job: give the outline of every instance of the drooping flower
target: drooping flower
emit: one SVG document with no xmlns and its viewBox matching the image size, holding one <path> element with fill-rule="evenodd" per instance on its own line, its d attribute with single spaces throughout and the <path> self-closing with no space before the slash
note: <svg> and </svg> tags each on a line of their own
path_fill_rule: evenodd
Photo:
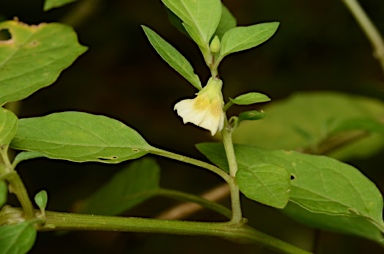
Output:
<svg viewBox="0 0 384 254">
<path fill-rule="evenodd" d="M 223 107 L 224 103 L 222 93 L 222 80 L 215 78 L 210 78 L 206 86 L 196 94 L 197 96 L 193 99 L 186 99 L 179 102 L 174 106 L 174 110 L 176 110 L 178 115 L 182 118 L 184 124 L 189 122 L 208 130 L 211 131 L 212 136 L 216 134 L 217 131 L 223 130 L 225 113 L 224 114 Z"/>
</svg>

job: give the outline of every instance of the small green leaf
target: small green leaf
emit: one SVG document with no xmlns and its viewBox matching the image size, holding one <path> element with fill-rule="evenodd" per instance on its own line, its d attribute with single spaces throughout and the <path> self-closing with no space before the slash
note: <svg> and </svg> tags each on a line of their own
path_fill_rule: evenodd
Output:
<svg viewBox="0 0 384 254">
<path fill-rule="evenodd" d="M 257 103 L 265 102 L 270 101 L 270 98 L 266 95 L 261 93 L 253 92 L 249 92 L 249 93 L 238 96 L 235 98 L 234 99 L 230 98 L 229 98 L 234 104 L 239 105 L 249 105 Z"/>
<path fill-rule="evenodd" d="M 14 137 L 16 133 L 18 119 L 16 115 L 15 115 L 10 111 L 3 108 L 0 108 L 0 146 L 6 145 L 10 145 L 9 144 Z"/>
<path fill-rule="evenodd" d="M 4 41 L 0 41 L 0 106 L 8 102 L 20 100 L 25 98 L 42 88 L 52 84 L 64 69 L 71 65 L 78 56 L 85 52 L 86 48 L 78 43 L 76 34 L 71 27 L 56 23 L 35 25 L 29 26 L 17 21 L 7 21 L 0 23 L 0 30 L 8 30 L 11 35 L 11 39 Z"/>
<path fill-rule="evenodd" d="M 222 40 L 221 57 L 223 58 L 229 54 L 249 49 L 257 46 L 271 38 L 277 30 L 279 23 L 277 22 L 270 22 L 244 27 L 236 27 L 229 30 L 223 35 Z"/>
<path fill-rule="evenodd" d="M 106 183 L 102 186 L 88 198 L 84 202 L 82 205 L 81 212 L 104 215 L 117 215 L 137 205 L 155 194 L 159 187 L 160 169 L 156 162 L 151 159 L 146 158 L 132 162 L 129 166 L 117 173 Z"/>
<path fill-rule="evenodd" d="M 4 181 L 0 180 L 0 208 L 3 207 L 7 200 L 8 190 L 7 185 Z"/>
<path fill-rule="evenodd" d="M 44 154 L 42 153 L 37 152 L 33 151 L 23 151 L 19 153 L 18 153 L 14 159 L 13 164 L 15 166 L 22 161 L 27 160 L 43 157 L 44 157 Z"/>
<path fill-rule="evenodd" d="M 44 11 L 47 11 L 54 8 L 60 7 L 62 6 L 73 2 L 77 0 L 45 0 L 44 5 Z"/>
<path fill-rule="evenodd" d="M 41 117 L 28 118 L 19 120 L 19 126 L 16 135 L 11 144 L 14 149 L 38 152 L 49 158 L 67 160 L 77 162 L 95 161 L 105 163 L 118 163 L 126 160 L 135 159 L 147 154 L 152 147 L 134 130 L 118 121 L 104 116 L 90 114 L 79 112 L 63 112 L 61 113 L 56 113 Z"/>
<path fill-rule="evenodd" d="M 188 0 L 173 1 L 171 0 L 161 0 L 166 6 L 169 9 L 182 20 L 187 31 L 199 46 L 208 48 L 208 44 L 210 39 L 213 35 L 219 23 L 221 15 L 222 6 L 221 1 L 217 0 L 194 1 Z"/>
<path fill-rule="evenodd" d="M 381 244 L 384 239 L 380 230 L 367 220 L 361 217 L 353 217 L 330 215 L 317 213 L 313 213 L 291 202 L 289 202 L 287 206 L 283 209 L 283 213 L 291 217 L 297 221 L 306 225 L 312 227 L 324 230 L 332 231 L 357 236 L 375 241 Z"/>
<path fill-rule="evenodd" d="M 237 23 L 235 18 L 231 13 L 226 6 L 222 5 L 222 9 L 220 21 L 217 28 L 215 32 L 215 36 L 216 35 L 221 39 L 226 32 L 231 29 L 235 27 Z"/>
<path fill-rule="evenodd" d="M 186 58 L 180 53 L 171 45 L 163 39 L 155 32 L 148 27 L 142 26 L 143 29 L 149 41 L 154 48 L 157 52 L 162 58 L 164 60 L 175 70 L 186 79 L 195 87 L 200 91 L 202 87 L 198 76 L 194 72 L 193 68 Z"/>
<path fill-rule="evenodd" d="M 271 150 L 242 145 L 236 145 L 235 149 L 238 165 L 250 165 L 260 163 L 266 163 L 275 165 L 283 168 L 289 172 L 292 178 L 291 182 L 290 201 L 313 213 L 324 214 L 343 217 L 358 217 L 366 220 L 380 229 L 383 228 L 382 214 L 383 204 L 383 199 L 381 194 L 375 185 L 359 171 L 351 166 L 328 157 L 303 154 L 291 151 Z M 222 145 L 215 143 L 197 144 L 197 147 L 206 157 L 221 168 L 228 170 L 228 165 L 225 157 L 225 153 Z"/>
<path fill-rule="evenodd" d="M 25 254 L 31 249 L 34 244 L 36 237 L 36 230 L 33 225 L 29 222 L 25 222 L 14 225 L 4 225 L 0 226 L 0 253 L 5 254 Z"/>
<path fill-rule="evenodd" d="M 45 213 L 46 206 L 48 201 L 48 196 L 46 191 L 44 190 L 42 190 L 36 194 L 34 198 L 35 202 L 43 214 Z"/>
<path fill-rule="evenodd" d="M 247 120 L 259 120 L 265 118 L 265 114 L 266 115 L 264 111 L 260 111 L 252 110 L 253 111 L 248 111 L 240 113 L 238 118 L 239 120 L 239 122 Z"/>
</svg>

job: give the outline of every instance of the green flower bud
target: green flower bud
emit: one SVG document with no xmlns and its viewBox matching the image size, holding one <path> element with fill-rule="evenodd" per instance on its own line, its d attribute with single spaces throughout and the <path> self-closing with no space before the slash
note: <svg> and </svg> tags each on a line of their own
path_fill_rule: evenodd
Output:
<svg viewBox="0 0 384 254">
<path fill-rule="evenodd" d="M 216 34 L 215 36 L 211 42 L 210 45 L 210 51 L 213 53 L 218 53 L 220 51 L 221 43 L 219 38 Z"/>
</svg>

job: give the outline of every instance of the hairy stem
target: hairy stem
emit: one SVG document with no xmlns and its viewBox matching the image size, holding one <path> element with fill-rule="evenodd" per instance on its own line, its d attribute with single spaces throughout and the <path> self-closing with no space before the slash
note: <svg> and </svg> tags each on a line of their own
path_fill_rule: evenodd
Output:
<svg viewBox="0 0 384 254">
<path fill-rule="evenodd" d="M 62 213 L 58 212 L 46 211 L 46 220 L 44 226 L 38 230 L 44 231 L 61 230 L 76 230 L 107 231 L 134 232 L 162 233 L 184 235 L 196 235 L 215 236 L 239 243 L 250 243 L 259 244 L 267 248 L 275 251 L 279 253 L 283 253 L 308 254 L 308 252 L 258 231 L 243 224 L 235 224 L 228 222 L 219 222 L 215 223 L 209 222 L 196 222 L 186 221 L 164 220 L 130 217 L 126 218 L 122 217 L 103 216 L 79 214 Z"/>
<path fill-rule="evenodd" d="M 224 172 L 224 171 L 217 167 L 211 164 L 195 159 L 185 156 L 177 154 L 167 151 L 160 149 L 154 148 L 149 151 L 149 152 L 156 155 L 168 158 L 186 163 L 207 169 L 212 172 L 220 176 L 221 177 L 228 183 L 231 181 L 230 178 L 227 173 Z"/>
<path fill-rule="evenodd" d="M 237 164 L 236 156 L 235 155 L 234 148 L 232 140 L 232 129 L 228 122 L 225 118 L 225 124 L 223 129 L 221 133 L 229 167 L 230 174 L 231 180 L 229 183 L 232 209 L 232 216 L 231 221 L 234 223 L 240 223 L 242 219 L 242 215 L 240 199 L 240 194 L 238 185 L 237 185 L 235 177 L 238 169 Z"/>
</svg>

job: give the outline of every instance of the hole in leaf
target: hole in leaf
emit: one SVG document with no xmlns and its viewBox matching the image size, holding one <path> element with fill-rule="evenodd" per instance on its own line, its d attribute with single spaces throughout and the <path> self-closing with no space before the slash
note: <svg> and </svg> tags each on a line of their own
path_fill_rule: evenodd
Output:
<svg viewBox="0 0 384 254">
<path fill-rule="evenodd" d="M 294 175 L 290 175 L 290 179 L 293 180 L 297 179 L 296 178 L 296 176 Z"/>
<path fill-rule="evenodd" d="M 107 161 L 117 159 L 117 156 L 112 156 L 108 158 L 101 158 L 103 157 L 97 158 L 102 161 Z"/>
<path fill-rule="evenodd" d="M 12 37 L 12 36 L 9 30 L 10 29 L 0 29 L 0 42 L 3 41 L 7 41 L 13 38 Z"/>
</svg>

